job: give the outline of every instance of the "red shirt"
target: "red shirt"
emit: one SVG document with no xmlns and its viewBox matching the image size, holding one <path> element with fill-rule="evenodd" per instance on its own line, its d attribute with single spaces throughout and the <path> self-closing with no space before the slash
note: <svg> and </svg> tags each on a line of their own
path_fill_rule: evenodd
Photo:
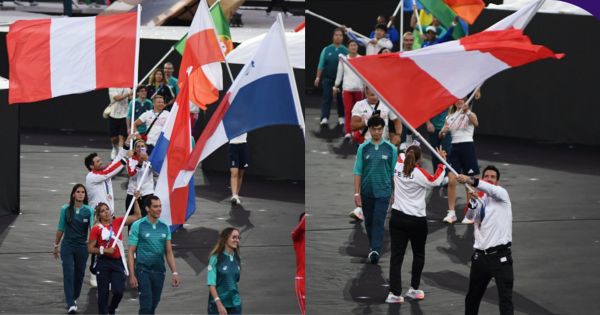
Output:
<svg viewBox="0 0 600 315">
<path fill-rule="evenodd" d="M 94 225 L 94 226 L 91 230 L 89 240 L 96 240 L 96 248 L 100 248 L 100 246 L 104 246 L 105 249 L 112 246 L 114 242 L 113 238 L 116 234 L 122 223 L 125 217 L 117 217 L 112 220 L 112 225 L 104 225 L 103 224 L 104 228 L 98 224 Z M 120 259 L 121 257 L 120 251 L 116 245 L 113 254 L 103 254 L 110 258 L 116 259 Z M 102 233 L 103 229 L 106 231 L 103 240 Z M 122 240 L 122 232 L 118 239 Z M 107 238 L 110 237 L 110 240 Z"/>
<path fill-rule="evenodd" d="M 294 243 L 294 247 L 296 255 L 296 282 L 295 280 L 296 288 L 296 293 L 297 297 L 301 310 L 302 314 L 305 314 L 305 216 L 303 216 L 300 222 L 297 226 L 292 232 L 292 238 Z"/>
</svg>

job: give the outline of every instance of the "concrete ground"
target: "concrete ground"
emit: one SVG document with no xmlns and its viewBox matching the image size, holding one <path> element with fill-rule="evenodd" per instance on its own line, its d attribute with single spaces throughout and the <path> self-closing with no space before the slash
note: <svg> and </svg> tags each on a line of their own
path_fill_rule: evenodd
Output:
<svg viewBox="0 0 600 315">
<path fill-rule="evenodd" d="M 179 288 L 171 288 L 168 275 L 157 312 L 161 314 L 205 314 L 209 290 L 206 285 L 206 268 L 209 252 L 217 240 L 219 231 L 228 226 L 238 227 L 242 231 L 241 250 L 243 262 L 240 286 L 244 314 L 299 314 L 294 288 L 295 268 L 295 256 L 290 234 L 304 208 L 304 182 L 278 181 L 250 177 L 245 180 L 241 192 L 243 206 L 232 206 L 229 201 L 229 174 L 221 173 L 205 174 L 198 170 L 195 178 L 197 211 L 182 229 L 173 234 L 176 262 L 182 283 Z M 107 161 L 109 157 L 109 140 L 106 136 L 61 134 L 51 135 L 29 133 L 22 135 L 21 158 L 21 215 L 0 217 L 0 284 L 0 314 L 55 314 L 66 313 L 63 290 L 61 263 L 52 257 L 52 248 L 60 206 L 68 202 L 72 185 L 83 181 L 86 173 L 82 159 L 90 152 L 97 151 Z M 85 283 L 78 304 L 81 313 L 92 314 L 97 312 L 96 290 Z M 117 176 L 113 181 L 117 213 L 124 214 L 126 176 Z M 138 312 L 137 291 L 127 289 L 118 313 L 129 314 Z"/>
<path fill-rule="evenodd" d="M 307 314 L 464 314 L 464 300 L 467 290 L 473 240 L 473 226 L 460 224 L 450 225 L 441 222 L 447 208 L 446 190 L 437 188 L 430 192 L 427 209 L 429 228 L 426 250 L 426 261 L 422 277 L 421 288 L 426 292 L 426 299 L 419 302 L 407 302 L 402 305 L 389 305 L 383 302 L 388 294 L 389 272 L 389 234 L 386 228 L 382 258 L 378 265 L 367 264 L 368 245 L 366 233 L 362 224 L 352 221 L 347 214 L 354 208 L 352 171 L 356 146 L 342 144 L 340 127 L 334 125 L 338 115 L 332 110 L 329 129 L 319 128 L 319 97 L 307 97 L 306 184 L 306 205 L 309 215 L 307 231 Z M 591 314 L 600 308 L 600 300 L 596 298 L 600 292 L 600 198 L 597 188 L 600 184 L 600 149 L 573 145 L 552 144 L 476 135 L 475 142 L 480 165 L 495 164 L 501 171 L 501 183 L 509 192 L 513 207 L 513 252 L 515 277 L 513 297 L 516 314 Z M 492 280 L 481 304 L 480 314 L 498 314 L 497 291 Z M 409 246 L 403 265 L 403 291 L 409 285 L 412 254 Z M 464 203 L 464 190 L 459 189 L 458 210 Z M 432 169 L 427 155 L 425 169 Z"/>
</svg>

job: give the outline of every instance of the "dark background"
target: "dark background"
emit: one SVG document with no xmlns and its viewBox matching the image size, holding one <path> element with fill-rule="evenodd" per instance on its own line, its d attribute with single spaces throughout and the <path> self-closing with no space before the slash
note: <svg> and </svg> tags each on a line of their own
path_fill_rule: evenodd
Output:
<svg viewBox="0 0 600 315">
<path fill-rule="evenodd" d="M 19 132 L 18 128 L 19 114 L 18 108 L 13 106 L 10 107 L 5 105 L 8 98 L 8 90 L 0 90 L 0 98 L 4 104 L 0 105 L 0 133 L 2 136 L 2 151 L 0 154 L 0 165 L 2 165 L 2 174 L 0 177 L 0 217 L 7 214 L 19 212 L 19 192 L 20 178 L 19 174 L 20 164 Z"/>
<path fill-rule="evenodd" d="M 537 13 L 524 32 L 537 44 L 544 45 L 558 53 L 565 53 L 566 57 L 561 60 L 543 60 L 515 69 L 510 69 L 495 76 L 486 82 L 482 89 L 483 98 L 476 103 L 473 109 L 479 117 L 480 127 L 475 130 L 477 134 L 502 136 L 556 143 L 573 143 L 591 145 L 600 145 L 600 125 L 589 118 L 600 116 L 600 102 L 596 96 L 598 84 L 597 75 L 600 71 L 600 42 L 600 21 L 591 16 L 569 15 Z M 308 1 L 308 9 L 340 23 L 350 26 L 359 33 L 369 35 L 374 26 L 376 17 L 381 14 L 392 15 L 398 1 L 378 1 L 376 6 L 373 1 L 352 1 L 330 0 L 328 1 Z M 321 93 L 313 86 L 320 50 L 331 42 L 331 35 L 335 27 L 307 14 L 307 76 L 306 81 L 307 93 Z M 486 10 L 470 28 L 470 33 L 479 32 L 512 13 L 512 11 Z M 405 13 L 405 31 L 409 29 L 410 13 Z M 317 102 L 308 106 L 320 106 Z"/>
</svg>

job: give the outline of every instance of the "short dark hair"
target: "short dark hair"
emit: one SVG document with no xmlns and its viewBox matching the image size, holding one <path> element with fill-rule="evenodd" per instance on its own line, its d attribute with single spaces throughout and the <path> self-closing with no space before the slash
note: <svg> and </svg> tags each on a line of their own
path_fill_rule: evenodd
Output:
<svg viewBox="0 0 600 315">
<path fill-rule="evenodd" d="M 336 35 L 334 34 L 339 31 L 340 32 L 341 32 L 343 37 L 344 33 L 344 30 L 340 27 L 338 27 L 334 29 L 332 35 Z"/>
<path fill-rule="evenodd" d="M 387 26 L 384 24 L 377 24 L 375 28 L 376 29 L 381 29 L 385 32 L 387 32 Z"/>
<path fill-rule="evenodd" d="M 367 122 L 367 125 L 369 128 L 374 127 L 380 126 L 385 127 L 385 123 L 384 119 L 379 116 L 372 116 L 374 117 L 369 118 Z"/>
<path fill-rule="evenodd" d="M 95 152 L 93 152 L 86 156 L 84 160 L 85 167 L 90 171 L 92 170 L 92 166 L 91 168 L 90 165 L 93 166 L 94 164 L 94 158 L 98 156 L 99 155 Z"/>
<path fill-rule="evenodd" d="M 159 98 L 162 99 L 163 99 L 163 101 L 165 100 L 163 95 L 157 94 L 155 94 L 152 98 L 153 101 Z"/>
<path fill-rule="evenodd" d="M 146 208 L 150 208 L 152 204 L 153 201 L 155 200 L 160 201 L 160 198 L 154 195 L 151 196 L 146 199 L 146 203 L 145 206 Z"/>
<path fill-rule="evenodd" d="M 348 46 L 352 43 L 354 43 L 358 45 L 358 42 L 355 40 L 351 39 L 347 41 L 347 46 Z"/>
<path fill-rule="evenodd" d="M 498 169 L 493 165 L 489 165 L 485 167 L 482 173 L 482 177 L 484 175 L 486 171 L 490 170 L 495 172 L 497 176 L 497 180 L 501 179 L 500 178 L 500 173 Z"/>
<path fill-rule="evenodd" d="M 142 90 L 146 90 L 147 92 L 147 87 L 143 85 L 141 85 L 137 87 L 136 92 L 137 93 L 138 93 Z"/>
</svg>

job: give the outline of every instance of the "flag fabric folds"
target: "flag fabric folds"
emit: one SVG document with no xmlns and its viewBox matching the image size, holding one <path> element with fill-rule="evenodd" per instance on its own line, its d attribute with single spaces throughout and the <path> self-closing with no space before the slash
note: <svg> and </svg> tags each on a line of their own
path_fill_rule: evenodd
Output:
<svg viewBox="0 0 600 315">
<path fill-rule="evenodd" d="M 532 44 L 529 38 L 523 34 L 522 30 L 511 29 L 500 31 L 486 31 L 457 40 L 428 47 L 419 50 L 400 53 L 368 56 L 347 61 L 379 95 L 383 97 L 383 101 L 396 109 L 412 126 L 417 127 L 447 108 L 451 104 L 464 97 L 482 82 L 499 72 L 545 58 L 562 58 L 563 54 L 555 54 L 546 47 Z"/>
<path fill-rule="evenodd" d="M 218 3 L 211 8 L 210 11 L 218 36 L 223 54 L 226 55 L 234 49 L 233 44 L 229 27 L 229 24 L 222 10 L 220 3 Z"/>
<path fill-rule="evenodd" d="M 444 1 L 438 0 L 418 0 L 427 11 L 437 18 L 440 23 L 447 29 L 450 27 L 453 21 L 457 15 Z M 453 34 L 453 38 L 457 39 L 465 36 L 466 32 L 463 28 L 461 23 L 454 28 Z"/>
<path fill-rule="evenodd" d="M 170 225 L 173 230 L 186 221 L 196 211 L 195 202 L 194 181 L 192 176 L 184 186 L 177 189 L 173 189 L 175 180 L 179 169 L 183 166 L 192 150 L 192 141 L 190 119 L 188 84 L 184 83 L 181 90 L 176 99 L 150 158 L 153 170 L 159 173 L 155 189 L 155 195 L 160 198 L 162 205 L 161 220 Z"/>
<path fill-rule="evenodd" d="M 296 84 L 288 56 L 284 36 L 283 23 L 280 16 L 270 29 L 254 56 L 242 69 L 207 124 L 186 164 L 182 169 L 176 181 L 175 187 L 184 187 L 192 177 L 197 166 L 202 160 L 231 139 L 252 130 L 271 125 L 299 125 L 304 132 L 304 121 L 298 95 Z"/>
<path fill-rule="evenodd" d="M 473 24 L 477 18 L 483 10 L 485 6 L 484 2 L 481 0 L 443 0 L 455 13 L 457 15 L 464 20 L 469 24 Z"/>
<path fill-rule="evenodd" d="M 133 87 L 137 25 L 137 12 L 104 16 L 88 17 L 75 17 L 16 21 L 11 25 L 7 38 L 7 45 L 9 64 L 9 78 L 10 82 L 9 97 L 10 104 L 40 101 L 63 95 L 87 92 L 92 90 L 113 87 Z"/>
<path fill-rule="evenodd" d="M 218 100 L 219 92 L 222 88 L 222 69 L 220 63 L 224 61 L 224 57 L 222 53 L 213 22 L 207 6 L 206 0 L 201 0 L 189 30 L 179 71 L 179 83 L 180 89 L 189 80 L 189 85 L 190 101 L 201 108 L 205 109 L 207 105 L 212 103 Z"/>
</svg>

